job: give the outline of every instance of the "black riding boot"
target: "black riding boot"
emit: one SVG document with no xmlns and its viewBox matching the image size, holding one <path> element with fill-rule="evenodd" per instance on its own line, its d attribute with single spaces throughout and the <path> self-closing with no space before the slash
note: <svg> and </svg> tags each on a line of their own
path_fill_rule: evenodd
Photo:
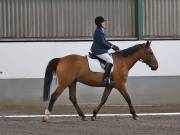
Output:
<svg viewBox="0 0 180 135">
<path fill-rule="evenodd" d="M 107 63 L 105 67 L 104 80 L 105 86 L 111 85 L 112 81 L 110 79 L 110 75 L 111 69 L 113 65 L 114 64 L 108 63 Z"/>
</svg>

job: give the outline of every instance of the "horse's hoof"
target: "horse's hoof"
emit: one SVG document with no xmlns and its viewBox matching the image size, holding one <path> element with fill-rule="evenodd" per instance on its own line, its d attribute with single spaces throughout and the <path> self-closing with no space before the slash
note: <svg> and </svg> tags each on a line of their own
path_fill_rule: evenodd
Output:
<svg viewBox="0 0 180 135">
<path fill-rule="evenodd" d="M 94 121 L 96 121 L 96 116 L 91 116 L 91 120 Z"/>
<path fill-rule="evenodd" d="M 133 116 L 134 121 L 135 120 L 139 120 L 140 119 L 138 115 L 134 115 L 136 116 Z"/>
<path fill-rule="evenodd" d="M 47 122 L 49 118 L 48 117 L 46 114 L 45 116 L 43 116 L 42 122 Z"/>
<path fill-rule="evenodd" d="M 84 116 L 82 116 L 81 120 L 83 121 L 87 121 L 86 117 Z"/>
</svg>

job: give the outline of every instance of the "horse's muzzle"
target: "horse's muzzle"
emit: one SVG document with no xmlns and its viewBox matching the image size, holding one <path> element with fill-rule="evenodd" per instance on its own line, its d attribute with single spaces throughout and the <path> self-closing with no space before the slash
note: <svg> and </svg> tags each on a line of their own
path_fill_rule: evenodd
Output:
<svg viewBox="0 0 180 135">
<path fill-rule="evenodd" d="M 158 65 L 152 65 L 151 68 L 151 70 L 155 70 L 154 71 L 158 69 Z"/>
</svg>

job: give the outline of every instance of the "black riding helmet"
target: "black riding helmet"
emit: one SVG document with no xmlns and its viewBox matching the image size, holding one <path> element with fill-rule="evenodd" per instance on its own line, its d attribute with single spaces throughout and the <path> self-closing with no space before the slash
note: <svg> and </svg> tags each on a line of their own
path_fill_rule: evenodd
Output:
<svg viewBox="0 0 180 135">
<path fill-rule="evenodd" d="M 103 19 L 105 18 L 101 16 L 97 16 L 95 19 L 95 23 L 97 26 L 98 27 L 102 27 L 101 23 L 107 20 Z"/>
</svg>

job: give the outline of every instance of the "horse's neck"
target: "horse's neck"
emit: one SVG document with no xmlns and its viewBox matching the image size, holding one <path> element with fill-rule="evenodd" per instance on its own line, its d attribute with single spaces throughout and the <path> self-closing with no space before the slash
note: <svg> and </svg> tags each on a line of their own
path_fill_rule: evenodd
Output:
<svg viewBox="0 0 180 135">
<path fill-rule="evenodd" d="M 127 66 L 129 70 L 135 65 L 138 60 L 140 60 L 141 56 L 140 55 L 140 51 L 142 50 L 139 50 L 135 52 L 126 58 L 127 60 L 126 59 Z"/>
</svg>

